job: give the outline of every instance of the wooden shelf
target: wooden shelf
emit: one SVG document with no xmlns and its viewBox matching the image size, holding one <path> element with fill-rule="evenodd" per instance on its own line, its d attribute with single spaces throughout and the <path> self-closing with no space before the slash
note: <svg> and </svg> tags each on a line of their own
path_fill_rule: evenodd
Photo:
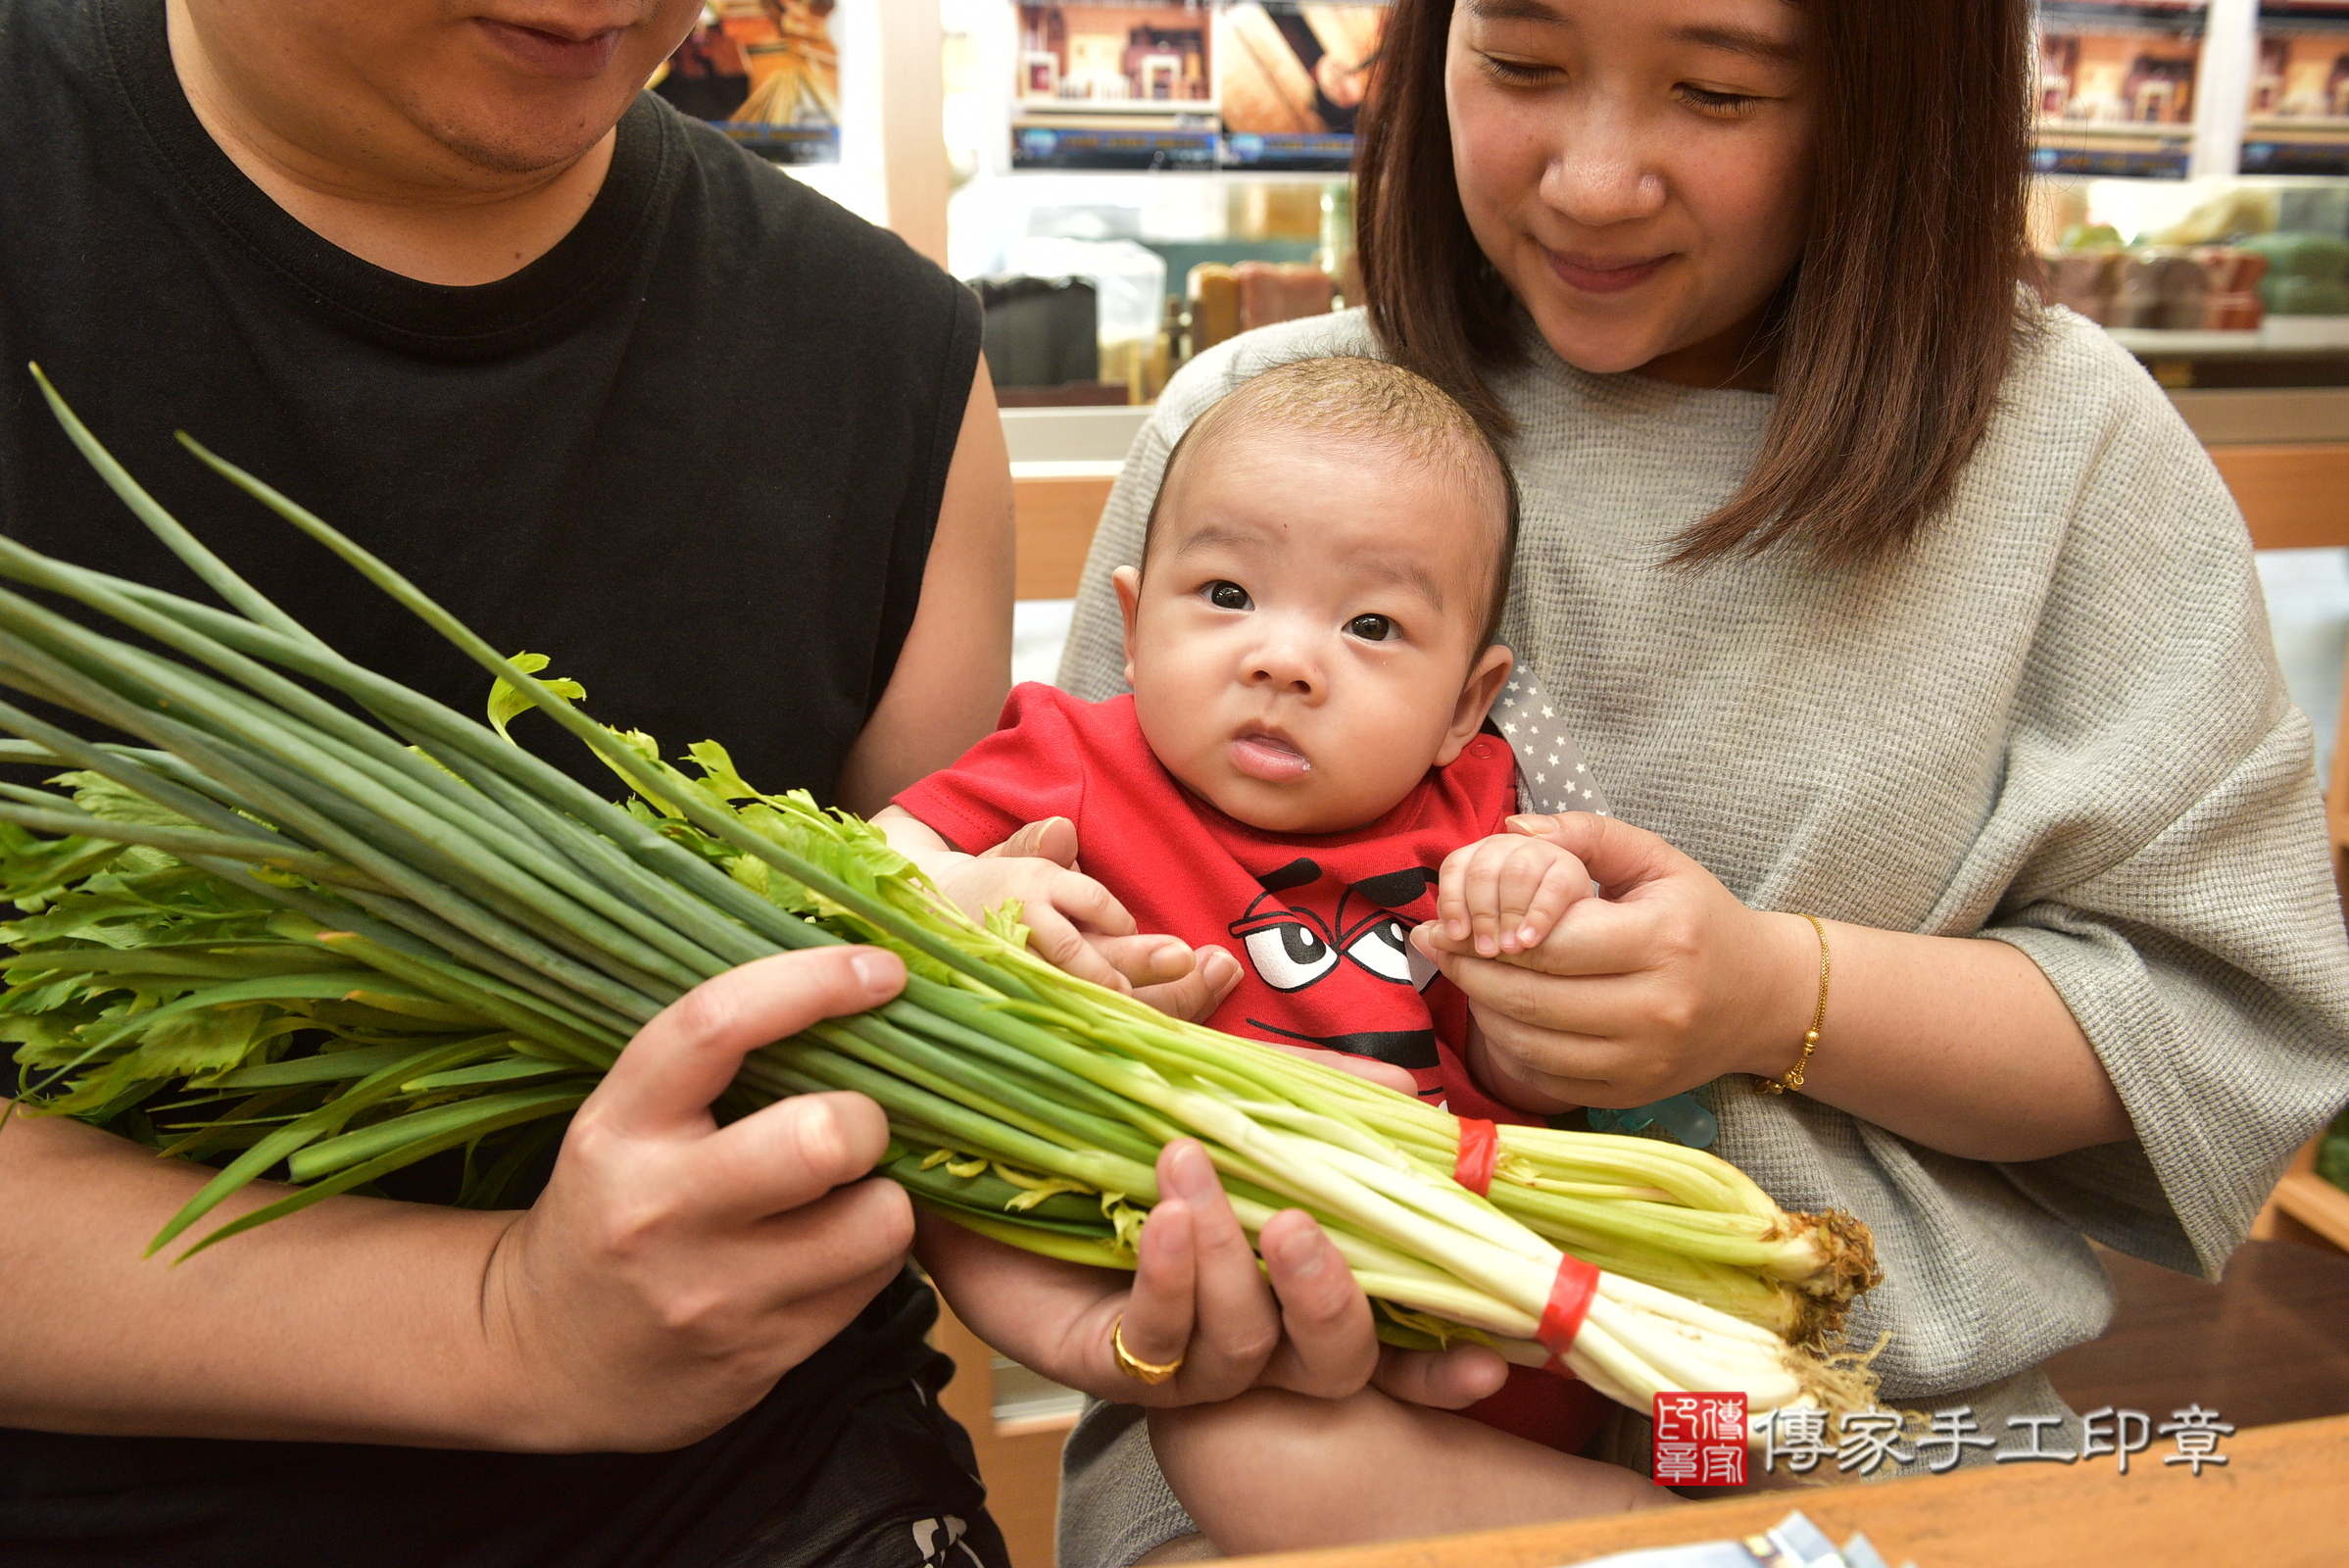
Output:
<svg viewBox="0 0 2349 1568">
<path fill-rule="evenodd" d="M 2252 1232 L 2253 1239 L 2288 1241 L 2349 1252 L 2349 1195 L 2317 1175 L 2315 1167 L 2325 1134 L 2321 1132 L 2298 1152 L 2255 1221 Z M 2336 756 L 2335 794 L 2342 790 L 2342 764 L 2349 757 Z M 2334 844 L 2336 876 L 2341 873 L 2341 842 L 2336 830 Z"/>
<path fill-rule="evenodd" d="M 2248 1240 L 2228 1258 L 2223 1279 L 2215 1283 L 2099 1248 L 2099 1258 L 2118 1298 L 2114 1319 L 2099 1339 L 2065 1349 L 2042 1364 L 2047 1378 L 2075 1412 L 2112 1406 L 2155 1412 L 2157 1421 L 2192 1402 L 2222 1412 L 2227 1421 L 2246 1429 L 2349 1415 L 2349 1324 L 2339 1308 L 2349 1298 L 2349 1256 L 2294 1236 Z"/>
<path fill-rule="evenodd" d="M 1090 544 L 1119 468 L 1117 463 L 1022 463 L 1013 465 L 1015 527 L 1015 597 L 1024 600 L 1073 598 Z"/>
<path fill-rule="evenodd" d="M 2349 545 L 2349 442 L 2306 442 L 2269 445 L 2212 445 L 2207 449 L 2245 515 L 2255 546 L 2264 549 L 2299 548 Z"/>
<path fill-rule="evenodd" d="M 1055 1558 L 1053 1538 L 1060 1447 L 1073 1417 L 1002 1422 L 995 1419 L 994 1353 L 941 1301 L 941 1315 L 931 1340 L 956 1363 L 956 1375 L 940 1396 L 940 1405 L 969 1433 L 981 1476 L 989 1491 L 989 1510 L 1003 1534 L 1013 1568 L 1051 1568 Z"/>
<path fill-rule="evenodd" d="M 2349 441 L 2308 441 L 2262 444 L 2216 443 L 2207 448 L 2246 517 L 2256 547 L 2267 549 L 2349 545 Z M 1089 544 L 1119 469 L 1115 462 L 1024 462 L 1013 465 L 1018 599 L 1059 599 L 1073 597 Z"/>
<path fill-rule="evenodd" d="M 997 1419 L 995 1423 L 995 1436 L 1005 1439 L 1041 1436 L 1063 1437 L 1076 1427 L 1080 1412 L 1071 1411 L 1030 1417 Z"/>
<path fill-rule="evenodd" d="M 2289 1172 L 2278 1184 L 2273 1199 L 2276 1208 L 2345 1251 L 2349 1251 L 2349 1194 L 2310 1170 Z"/>
</svg>

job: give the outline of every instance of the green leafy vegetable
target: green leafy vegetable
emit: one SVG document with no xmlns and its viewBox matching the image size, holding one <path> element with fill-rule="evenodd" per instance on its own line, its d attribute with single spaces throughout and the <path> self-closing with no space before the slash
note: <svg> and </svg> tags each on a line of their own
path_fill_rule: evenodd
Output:
<svg viewBox="0 0 2349 1568">
<path fill-rule="evenodd" d="M 1402 1344 L 1481 1338 L 1523 1362 L 1549 1359 L 1537 1332 L 1567 1251 L 1604 1271 L 1568 1365 L 1636 1409 L 1666 1388 L 1745 1389 L 1754 1408 L 1864 1400 L 1870 1375 L 1828 1344 L 1851 1298 L 1876 1281 L 1867 1232 L 1847 1216 L 1789 1214 L 1720 1159 L 1648 1140 L 1506 1127 L 1489 1198 L 1453 1179 L 1461 1125 L 1447 1113 L 1314 1062 L 1169 1018 L 1037 959 L 1012 906 L 969 920 L 868 825 L 797 792 L 759 791 L 712 741 L 671 762 L 650 737 L 596 724 L 538 655 L 502 656 L 380 561 L 253 476 L 181 438 L 201 461 L 336 554 L 480 664 L 494 680 L 486 726 L 343 659 L 210 554 L 118 466 L 42 380 L 53 410 L 121 498 L 229 604 L 226 612 L 0 542 L 0 575 L 122 627 L 135 644 L 0 589 L 0 682 L 130 740 L 94 742 L 0 702 L 0 759 L 56 768 L 48 790 L 0 786 L 0 896 L 12 901 L 0 1036 L 17 1043 L 28 1109 L 78 1116 L 222 1167 L 153 1243 L 176 1242 L 245 1183 L 276 1173 L 297 1190 L 196 1240 L 197 1250 L 440 1152 L 463 1152 L 462 1201 L 489 1203 L 547 1144 L 641 1024 L 698 982 L 773 952 L 871 941 L 904 956 L 911 976 L 901 999 L 754 1052 L 719 1109 L 729 1116 L 787 1094 L 849 1088 L 883 1106 L 896 1142 L 883 1168 L 922 1202 L 984 1234 L 1072 1261 L 1130 1268 L 1163 1145 L 1186 1135 L 1203 1142 L 1251 1235 L 1281 1207 L 1303 1205 L 1323 1224 Z M 531 707 L 591 751 L 628 787 L 624 805 L 600 798 L 510 737 L 510 720 Z"/>
<path fill-rule="evenodd" d="M 535 705 L 520 685 L 502 675 L 494 684 L 487 706 L 489 719 L 500 735 L 511 741 L 508 725 L 512 719 L 528 710 Z M 556 677 L 539 683 L 552 692 L 573 702 L 583 701 L 586 694 L 579 682 Z M 515 654 L 510 662 L 517 670 L 533 675 L 545 668 L 550 662 L 547 656 L 525 652 Z"/>
</svg>

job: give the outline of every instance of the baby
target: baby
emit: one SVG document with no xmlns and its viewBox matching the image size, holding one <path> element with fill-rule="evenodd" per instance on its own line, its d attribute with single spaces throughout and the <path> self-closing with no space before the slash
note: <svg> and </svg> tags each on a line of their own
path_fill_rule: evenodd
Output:
<svg viewBox="0 0 2349 1568">
<path fill-rule="evenodd" d="M 952 767 L 904 792 L 875 823 L 968 911 L 1019 899 L 1039 952 L 1104 983 L 1126 984 L 1105 955 L 1135 930 L 1172 934 L 1235 975 L 1209 1023 L 1289 1049 L 1346 1054 L 1357 1069 L 1467 1115 L 1521 1124 L 1539 1119 L 1494 1099 L 1471 1071 L 1480 1044 L 1465 997 L 1439 973 L 1410 931 L 1432 921 L 1448 949 L 1496 956 L 1533 949 L 1592 884 L 1581 861 L 1545 840 L 1503 831 L 1518 803 L 1511 748 L 1483 726 L 1513 661 L 1495 639 L 1515 538 L 1514 492 L 1504 462 L 1469 415 L 1429 381 L 1384 362 L 1346 358 L 1296 363 L 1248 380 L 1195 422 L 1170 457 L 1138 567 L 1115 572 L 1132 696 L 1093 705 L 1036 684 L 1014 690 L 998 730 Z M 1581 1384 L 1514 1367 L 1507 1387 L 1468 1412 L 1483 1426 L 1365 1395 L 1342 1406 L 1267 1395 L 1151 1418 L 1152 1438 L 1179 1494 L 1222 1544 L 1280 1545 L 1306 1491 L 1323 1509 L 1372 1508 L 1394 1474 L 1474 1460 L 1482 1474 L 1542 1479 L 1592 1434 L 1605 1406 Z M 1032 856 L 980 856 L 1029 823 L 1069 821 L 1084 871 Z M 1155 978 L 1186 973 L 1192 956 L 1177 950 Z"/>
<path fill-rule="evenodd" d="M 1501 831 L 1518 807 L 1512 751 L 1482 726 L 1513 660 L 1493 638 L 1507 594 L 1515 501 L 1506 466 L 1472 417 L 1430 382 L 1382 361 L 1336 359 L 1297 363 L 1254 377 L 1195 421 L 1170 458 L 1138 567 L 1116 571 L 1132 697 L 1092 705 L 1037 684 L 1014 690 L 997 731 L 954 765 L 903 793 L 875 822 L 968 910 L 1020 899 L 1038 950 L 1090 978 L 1125 983 L 1098 953 L 1138 927 L 1240 957 L 1212 1026 L 1278 1045 L 1340 1052 L 1402 1069 L 1380 1077 L 1467 1115 L 1518 1123 L 1534 1119 L 1491 1098 L 1466 1068 L 1475 1034 L 1466 1002 L 1408 938 L 1410 928 L 1440 916 L 1454 941 L 1492 956 L 1533 948 L 1590 884 L 1578 859 L 1544 841 Z M 1084 875 L 1038 858 L 975 858 L 1029 823 L 1056 817 L 1072 822 Z"/>
</svg>

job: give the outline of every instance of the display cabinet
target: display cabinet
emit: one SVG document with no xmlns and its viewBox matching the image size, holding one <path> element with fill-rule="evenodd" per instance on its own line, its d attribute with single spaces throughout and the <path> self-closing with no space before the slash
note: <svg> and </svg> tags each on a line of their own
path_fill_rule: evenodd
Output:
<svg viewBox="0 0 2349 1568">
<path fill-rule="evenodd" d="M 695 32 L 654 79 L 654 89 L 971 278 L 1034 271 L 1113 280 L 1104 347 L 1099 380 L 1145 400 L 1157 380 L 1156 336 L 1180 360 L 1193 269 L 1260 265 L 1244 291 L 1262 312 L 1343 304 L 1348 291 L 1351 134 L 1373 75 L 1387 10 L 1373 0 L 1089 0 L 1081 5 L 991 0 L 710 0 Z M 2349 235 L 2349 0 L 2041 0 L 2034 97 L 2042 245 L 2062 248 L 2068 229 L 2107 227 L 2114 248 L 2196 247 L 2263 234 Z M 2337 348 L 2322 249 L 2269 258 L 2270 281 L 2261 324 L 2214 323 L 2213 330 L 2256 333 L 2204 343 L 2135 334 L 2195 329 L 2174 321 L 2113 320 L 2134 350 L 2195 365 L 2196 386 L 2322 382 L 2325 366 L 2279 360 Z M 1174 312 L 1146 329 L 1138 298 L 1153 275 Z M 1127 250 L 1088 253 L 1068 246 L 1139 246 L 1154 264 Z M 2210 294 L 2248 292 L 2215 275 Z M 1326 273 L 1326 289 L 1300 277 L 1304 268 Z"/>
</svg>

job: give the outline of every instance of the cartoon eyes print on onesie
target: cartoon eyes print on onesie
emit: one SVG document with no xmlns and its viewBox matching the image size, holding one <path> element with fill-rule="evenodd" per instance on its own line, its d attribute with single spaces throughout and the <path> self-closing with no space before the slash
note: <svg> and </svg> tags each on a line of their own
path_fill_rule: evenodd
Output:
<svg viewBox="0 0 2349 1568">
<path fill-rule="evenodd" d="M 1309 906 L 1326 902 L 1321 866 L 1303 857 L 1259 878 L 1264 891 L 1228 929 L 1238 939 L 1260 979 L 1276 992 L 1291 993 L 1318 984 L 1346 960 L 1379 980 L 1424 990 L 1437 972 L 1404 938 L 1409 923 L 1393 911 L 1423 897 L 1434 875 L 1418 865 L 1365 879 L 1338 888 L 1336 901 L 1323 909 Z M 1296 905 L 1281 897 L 1300 888 L 1323 894 Z"/>
</svg>

